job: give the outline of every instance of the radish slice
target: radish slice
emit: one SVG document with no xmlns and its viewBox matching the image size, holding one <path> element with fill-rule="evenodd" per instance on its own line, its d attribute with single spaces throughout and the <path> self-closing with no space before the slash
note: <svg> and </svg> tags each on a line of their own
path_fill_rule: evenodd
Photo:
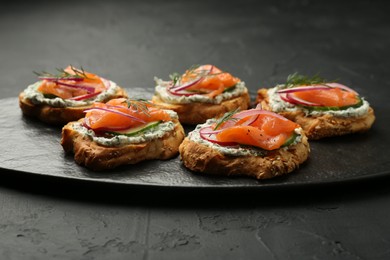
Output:
<svg viewBox="0 0 390 260">
<path fill-rule="evenodd" d="M 321 106 L 320 104 L 314 103 L 307 101 L 304 100 L 295 96 L 294 93 L 281 93 L 279 94 L 282 100 L 289 103 L 293 104 L 297 104 L 309 106 Z"/>
<path fill-rule="evenodd" d="M 284 101 L 290 103 L 291 103 L 291 99 L 290 101 L 287 97 L 287 93 L 279 93 L 280 98 Z"/>
<path fill-rule="evenodd" d="M 99 92 L 91 93 L 70 98 L 70 100 L 77 100 L 75 101 L 85 100 L 96 96 L 100 94 L 101 93 L 103 92 L 101 91 Z M 101 78 L 107 90 L 109 88 L 111 84 L 109 80 L 102 78 Z"/>
<path fill-rule="evenodd" d="M 246 126 L 249 126 L 250 125 L 257 120 L 259 115 L 254 115 L 252 116 L 244 122 L 240 125 Z"/>
<path fill-rule="evenodd" d="M 170 87 L 171 90 L 174 91 L 178 91 L 186 89 L 198 83 L 203 80 L 203 76 L 200 77 L 194 80 L 181 85 L 175 86 Z"/>
<path fill-rule="evenodd" d="M 202 134 L 209 135 L 211 135 L 216 134 L 221 132 L 226 128 L 215 130 L 214 131 L 213 127 L 209 126 L 202 128 L 198 131 Z"/>
<path fill-rule="evenodd" d="M 279 93 L 290 93 L 304 91 L 316 90 L 320 89 L 325 90 L 329 90 L 333 88 L 339 88 L 355 94 L 358 95 L 358 93 L 352 89 L 346 86 L 339 83 L 324 83 L 326 84 L 321 84 L 306 86 L 297 87 L 293 88 L 289 88 L 276 91 Z"/>
<path fill-rule="evenodd" d="M 312 85 L 308 86 L 304 86 L 292 88 L 289 88 L 276 91 L 279 93 L 289 93 L 305 91 L 318 90 L 327 90 L 331 89 L 331 88 L 325 85 Z"/>
<path fill-rule="evenodd" d="M 280 119 L 285 121 L 289 121 L 286 118 L 276 113 L 270 111 L 259 109 L 252 109 L 248 110 L 242 111 L 234 115 L 234 119 L 235 118 L 241 119 L 249 116 L 258 115 L 268 115 L 279 118 Z"/>
<path fill-rule="evenodd" d="M 322 106 L 321 104 L 310 102 L 302 99 L 294 95 L 294 93 L 288 93 L 287 92 L 286 97 L 289 103 L 298 104 L 308 106 Z"/>
<path fill-rule="evenodd" d="M 167 89 L 171 94 L 179 96 L 191 96 L 197 94 L 199 93 L 195 93 L 186 91 L 181 90 L 183 91 L 176 91 L 169 88 Z"/>
<path fill-rule="evenodd" d="M 207 70 L 205 74 L 200 75 L 197 79 L 194 80 L 181 85 L 176 86 L 174 85 L 169 88 L 169 89 L 172 94 L 185 95 L 189 95 L 189 93 L 181 93 L 178 91 L 184 90 L 200 82 L 204 79 L 204 77 L 210 74 L 214 67 L 212 64 L 208 70 Z"/>
<path fill-rule="evenodd" d="M 93 97 L 95 97 L 101 93 L 102 92 L 95 92 L 97 93 L 92 93 L 78 96 L 70 98 L 68 99 L 78 101 L 89 99 Z"/>
<path fill-rule="evenodd" d="M 58 81 L 54 81 L 59 85 L 65 86 L 67 87 L 79 89 L 83 89 L 90 93 L 94 93 L 95 89 L 94 87 L 82 86 L 83 85 L 72 84 L 74 85 Z"/>
<path fill-rule="evenodd" d="M 94 111 L 98 110 L 103 111 L 116 114 L 129 118 L 134 119 L 132 120 L 136 121 L 140 122 L 145 123 L 145 121 L 136 117 L 130 115 L 122 112 L 120 111 L 115 110 L 106 108 L 96 107 L 92 107 L 94 108 L 90 108 L 83 111 L 86 112 Z"/>
<path fill-rule="evenodd" d="M 357 95 L 358 95 L 358 93 L 352 89 L 344 85 L 337 83 L 326 83 L 326 85 L 331 87 L 334 88 L 339 88 L 345 90 L 349 92 L 351 92 Z"/>
</svg>

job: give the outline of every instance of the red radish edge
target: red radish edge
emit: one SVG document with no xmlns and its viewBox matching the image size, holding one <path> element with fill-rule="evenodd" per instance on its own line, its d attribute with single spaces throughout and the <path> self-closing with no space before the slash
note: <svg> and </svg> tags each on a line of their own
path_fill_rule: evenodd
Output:
<svg viewBox="0 0 390 260">
<path fill-rule="evenodd" d="M 65 86 L 67 87 L 79 89 L 83 89 L 90 93 L 92 93 L 96 90 L 95 89 L 94 87 L 83 86 L 75 84 L 74 85 L 58 81 L 54 81 L 59 85 Z"/>
<path fill-rule="evenodd" d="M 191 96 L 199 93 L 194 93 L 186 91 L 174 91 L 169 88 L 167 89 L 171 94 L 179 96 Z"/>
<path fill-rule="evenodd" d="M 351 92 L 357 95 L 359 94 L 354 90 L 342 84 L 338 83 L 327 83 L 326 86 L 329 86 L 333 88 L 339 88 L 345 90 L 349 92 Z"/>
<path fill-rule="evenodd" d="M 88 94 L 77 96 L 69 99 L 72 100 L 79 101 L 88 99 L 96 96 L 100 94 L 101 93 L 103 92 L 97 92 L 95 93 Z"/>
<path fill-rule="evenodd" d="M 196 84 L 202 80 L 203 80 L 203 77 L 201 77 L 197 78 L 197 79 L 182 85 L 176 86 L 172 86 L 169 88 L 173 91 L 178 91 L 186 89 Z"/>
<path fill-rule="evenodd" d="M 322 106 L 321 104 L 310 102 L 302 99 L 294 95 L 294 93 L 288 93 L 287 92 L 286 97 L 288 101 L 289 102 L 294 104 L 298 104 L 308 106 Z"/>
<path fill-rule="evenodd" d="M 310 86 L 304 86 L 292 88 L 289 88 L 276 91 L 279 93 L 289 93 L 305 91 L 318 90 L 328 90 L 332 88 L 324 85 L 312 85 Z"/>
</svg>

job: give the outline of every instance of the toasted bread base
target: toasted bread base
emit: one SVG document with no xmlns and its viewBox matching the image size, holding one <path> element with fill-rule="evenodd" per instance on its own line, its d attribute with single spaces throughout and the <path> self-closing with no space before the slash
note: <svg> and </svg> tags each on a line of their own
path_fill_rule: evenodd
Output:
<svg viewBox="0 0 390 260">
<path fill-rule="evenodd" d="M 179 148 L 180 156 L 184 166 L 193 171 L 208 174 L 216 175 L 239 176 L 247 176 L 259 179 L 267 179 L 286 174 L 291 172 L 298 168 L 300 164 L 307 160 L 310 152 L 310 147 L 306 136 L 303 134 L 301 142 L 291 146 L 287 149 L 280 149 L 268 152 L 267 156 L 231 156 L 225 155 L 209 146 L 193 141 L 186 137 Z"/>
<path fill-rule="evenodd" d="M 316 140 L 327 137 L 344 135 L 354 133 L 360 133 L 368 131 L 371 127 L 375 120 L 374 110 L 370 107 L 367 114 L 361 117 L 337 117 L 329 114 L 319 115 L 313 115 L 307 116 L 302 110 L 278 112 L 281 115 L 299 124 L 305 132 L 309 140 Z M 269 102 L 268 94 L 267 93 L 268 89 L 259 89 L 256 101 L 257 103 L 261 103 L 263 109 L 272 111 Z"/>
<path fill-rule="evenodd" d="M 84 166 L 95 171 L 101 171 L 111 169 L 123 165 L 134 164 L 145 160 L 158 159 L 165 160 L 173 157 L 178 154 L 178 148 L 185 135 L 183 128 L 177 119 L 173 120 L 175 127 L 172 131 L 167 133 L 162 137 L 148 142 L 136 144 L 128 144 L 120 146 L 110 147 L 99 145 L 98 143 L 94 142 L 88 137 L 83 135 L 79 132 L 74 130 L 72 126 L 74 122 L 70 122 L 63 127 L 61 143 L 65 152 L 70 153 L 70 152 L 74 153 L 74 158 L 77 164 Z"/>
<path fill-rule="evenodd" d="M 172 104 L 164 102 L 159 96 L 155 95 L 152 98 L 152 102 L 156 104 L 163 109 L 167 109 L 175 111 L 178 114 L 180 122 L 183 124 L 187 124 L 192 125 L 203 123 L 208 119 L 213 118 L 217 118 L 223 115 L 227 112 L 231 111 L 238 108 L 242 110 L 248 109 L 250 102 L 250 98 L 248 92 L 244 92 L 243 94 L 237 97 L 224 101 L 219 104 L 204 103 L 196 102 L 191 103 L 187 104 Z"/>
<path fill-rule="evenodd" d="M 53 107 L 49 105 L 45 104 L 33 104 L 29 99 L 25 98 L 24 92 L 19 93 L 19 105 L 24 115 L 31 117 L 37 118 L 42 121 L 49 124 L 56 125 L 63 125 L 69 122 L 78 120 L 86 115 L 83 111 L 91 107 L 91 105 L 87 106 L 71 107 L 62 107 L 64 108 L 57 107 Z M 110 99 L 123 97 L 127 97 L 127 94 L 124 89 L 120 88 L 115 95 L 110 97 Z"/>
</svg>

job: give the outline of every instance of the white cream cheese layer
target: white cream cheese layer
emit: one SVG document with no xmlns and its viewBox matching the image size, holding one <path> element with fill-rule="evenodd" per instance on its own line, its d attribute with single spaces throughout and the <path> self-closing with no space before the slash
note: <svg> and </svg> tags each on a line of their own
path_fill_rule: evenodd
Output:
<svg viewBox="0 0 390 260">
<path fill-rule="evenodd" d="M 97 136 L 94 131 L 87 128 L 80 122 L 74 122 L 72 125 L 73 129 L 83 135 L 89 137 L 93 141 L 101 145 L 113 147 L 118 146 L 130 144 L 137 144 L 151 141 L 157 139 L 162 138 L 165 134 L 174 130 L 175 129 L 175 125 L 173 121 L 169 121 L 158 124 L 156 127 L 146 130 L 139 135 L 134 136 L 118 135 L 109 138 L 105 137 Z M 172 119 L 177 119 L 178 117 L 176 112 L 169 110 L 164 110 L 169 114 Z"/>
<path fill-rule="evenodd" d="M 247 146 L 222 146 L 216 143 L 211 142 L 206 140 L 201 137 L 199 132 L 201 128 L 213 125 L 217 121 L 214 119 L 208 119 L 204 124 L 200 124 L 191 132 L 188 135 L 189 140 L 205 145 L 215 150 L 216 150 L 225 155 L 232 156 L 262 156 L 266 155 L 267 151 L 260 148 L 253 147 Z M 294 141 L 291 145 L 294 145 L 301 142 L 302 138 L 301 134 L 302 130 L 301 128 L 296 128 L 294 132 L 298 135 Z M 288 149 L 288 146 L 279 149 Z"/>
<path fill-rule="evenodd" d="M 171 94 L 167 89 L 171 83 L 170 81 L 164 81 L 155 77 L 156 86 L 155 89 L 155 95 L 159 96 L 164 102 L 174 104 L 187 104 L 195 102 L 219 104 L 223 101 L 231 99 L 235 97 L 241 96 L 243 93 L 248 92 L 244 82 L 241 81 L 237 83 L 235 87 L 232 91 L 228 91 L 221 94 L 213 98 L 208 97 L 204 95 L 197 94 L 189 96 L 180 96 Z"/>
<path fill-rule="evenodd" d="M 115 95 L 120 87 L 113 81 L 103 80 L 104 84 L 109 87 L 104 91 L 92 99 L 76 101 L 77 100 L 63 99 L 58 97 L 54 98 L 47 98 L 40 92 L 36 89 L 39 87 L 41 80 L 35 83 L 28 86 L 24 91 L 25 99 L 29 100 L 34 104 L 38 105 L 43 104 L 49 105 L 53 107 L 74 107 L 87 106 L 95 102 L 100 102 L 105 100 Z"/>
<path fill-rule="evenodd" d="M 362 100 L 363 101 L 362 105 L 356 108 L 351 107 L 346 109 L 340 110 L 318 111 L 310 110 L 305 108 L 301 106 L 297 106 L 293 104 L 287 102 L 281 99 L 277 91 L 284 88 L 284 85 L 277 85 L 277 86 L 268 90 L 267 93 L 269 100 L 269 104 L 272 111 L 277 113 L 279 112 L 288 111 L 293 112 L 298 110 L 302 110 L 307 115 L 322 115 L 329 114 L 334 116 L 343 117 L 359 117 L 364 115 L 368 113 L 369 108 L 369 104 L 363 97 Z"/>
</svg>

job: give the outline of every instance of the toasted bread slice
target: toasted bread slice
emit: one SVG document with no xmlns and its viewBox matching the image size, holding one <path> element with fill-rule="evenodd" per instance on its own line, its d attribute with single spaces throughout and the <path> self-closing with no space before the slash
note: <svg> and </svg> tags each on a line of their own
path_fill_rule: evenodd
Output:
<svg viewBox="0 0 390 260">
<path fill-rule="evenodd" d="M 247 176 L 259 179 L 267 179 L 290 173 L 299 167 L 309 157 L 310 149 L 306 136 L 302 134 L 301 141 L 285 148 L 281 148 L 272 151 L 268 151 L 265 155 L 251 155 L 237 156 L 227 155 L 209 145 L 206 145 L 186 137 L 179 148 L 181 160 L 186 167 L 191 170 L 197 172 L 214 175 L 241 176 Z"/>
<path fill-rule="evenodd" d="M 173 130 L 165 133 L 163 137 L 140 143 L 132 144 L 126 144 L 115 146 L 107 146 L 96 143 L 89 137 L 76 130 L 74 127 L 75 122 L 71 122 L 65 125 L 62 130 L 62 135 L 61 144 L 65 152 L 70 152 L 74 153 L 74 159 L 78 164 L 96 171 L 101 171 L 111 169 L 123 165 L 134 164 L 144 160 L 159 159 L 163 160 L 171 158 L 178 154 L 178 147 L 183 140 L 185 135 L 184 130 L 180 123 L 177 119 L 173 119 L 174 126 Z M 84 119 L 80 119 L 79 122 L 82 123 Z"/>
<path fill-rule="evenodd" d="M 354 116 L 344 117 L 336 116 L 326 112 L 321 114 L 311 115 L 306 115 L 305 110 L 297 108 L 293 111 L 288 110 L 277 112 L 279 114 L 301 125 L 309 140 L 316 140 L 327 137 L 344 135 L 354 133 L 360 133 L 368 131 L 374 123 L 375 119 L 374 111 L 372 107 L 369 107 L 367 113 L 361 116 Z M 273 111 L 269 103 L 268 89 L 259 89 L 256 102 L 261 104 L 262 108 L 268 110 Z"/>
<path fill-rule="evenodd" d="M 162 100 L 158 95 L 154 95 L 151 101 L 164 109 L 169 109 L 178 113 L 179 119 L 182 124 L 186 124 L 193 125 L 203 123 L 208 119 L 222 116 L 227 112 L 237 109 L 242 110 L 248 109 L 250 102 L 250 98 L 247 90 L 239 96 L 223 101 L 219 104 L 196 102 L 185 104 L 176 104 L 168 103 Z"/>
<path fill-rule="evenodd" d="M 91 107 L 90 105 L 86 106 L 62 107 L 56 107 L 46 104 L 35 104 L 29 99 L 25 97 L 25 93 L 21 92 L 19 95 L 19 105 L 24 115 L 37 118 L 42 121 L 54 125 L 63 125 L 69 122 L 77 120 L 84 117 L 85 113 L 83 111 Z M 110 99 L 122 97 L 127 97 L 127 94 L 125 90 L 119 87 L 115 94 L 109 98 Z M 109 99 L 103 101 L 105 102 L 108 101 Z"/>
</svg>

